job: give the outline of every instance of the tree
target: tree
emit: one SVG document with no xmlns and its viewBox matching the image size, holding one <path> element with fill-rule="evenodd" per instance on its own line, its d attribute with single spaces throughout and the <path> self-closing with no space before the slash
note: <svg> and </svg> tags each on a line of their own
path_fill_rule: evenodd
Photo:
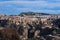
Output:
<svg viewBox="0 0 60 40">
<path fill-rule="evenodd" d="M 15 30 L 17 29 L 6 28 L 2 29 L 2 32 L 0 34 L 1 35 L 2 33 L 2 36 L 1 36 L 3 40 L 20 40 L 18 32 Z"/>
</svg>

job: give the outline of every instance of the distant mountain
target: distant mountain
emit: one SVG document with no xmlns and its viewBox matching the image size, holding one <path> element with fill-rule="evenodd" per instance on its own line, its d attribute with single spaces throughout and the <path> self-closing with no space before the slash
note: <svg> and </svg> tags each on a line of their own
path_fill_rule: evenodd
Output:
<svg viewBox="0 0 60 40">
<path fill-rule="evenodd" d="M 34 15 L 51 15 L 47 13 L 43 13 L 33 12 L 23 12 L 18 15 L 20 16 L 22 16 L 27 15 L 25 16 Z"/>
</svg>

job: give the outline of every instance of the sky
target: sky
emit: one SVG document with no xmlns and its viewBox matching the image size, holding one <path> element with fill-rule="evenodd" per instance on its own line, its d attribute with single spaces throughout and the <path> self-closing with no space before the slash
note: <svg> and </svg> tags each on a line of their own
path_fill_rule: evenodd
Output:
<svg viewBox="0 0 60 40">
<path fill-rule="evenodd" d="M 22 12 L 36 12 L 45 13 L 56 14 L 60 14 L 60 0 L 0 0 L 0 14 L 13 15 L 17 15 L 21 13 Z"/>
</svg>

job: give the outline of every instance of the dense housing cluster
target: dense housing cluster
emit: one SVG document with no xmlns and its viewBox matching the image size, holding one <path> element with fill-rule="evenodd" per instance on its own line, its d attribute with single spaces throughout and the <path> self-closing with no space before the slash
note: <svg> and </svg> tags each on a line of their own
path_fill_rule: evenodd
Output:
<svg viewBox="0 0 60 40">
<path fill-rule="evenodd" d="M 0 15 L 0 40 L 60 40 L 60 15 L 36 15 L 30 16 L 32 15 L 26 16 L 27 15 L 21 16 L 12 16 Z"/>
</svg>

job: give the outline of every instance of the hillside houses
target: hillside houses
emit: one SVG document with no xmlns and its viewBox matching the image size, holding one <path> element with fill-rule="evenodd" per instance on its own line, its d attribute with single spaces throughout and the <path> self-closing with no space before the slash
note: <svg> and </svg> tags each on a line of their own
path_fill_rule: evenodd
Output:
<svg viewBox="0 0 60 40">
<path fill-rule="evenodd" d="M 60 15 L 42 15 L 38 16 L 40 15 L 27 16 L 22 16 L 24 17 L 20 16 L 6 16 L 2 15 L 4 16 L 0 15 L 0 20 L 8 20 L 12 22 L 13 23 L 17 24 L 18 25 L 22 22 L 28 23 L 28 22 L 32 23 L 34 21 L 42 21 L 42 23 L 48 20 L 52 21 L 53 20 L 59 18 L 60 18 Z"/>
<path fill-rule="evenodd" d="M 35 38 L 37 40 L 39 39 L 40 40 L 41 37 L 43 37 L 43 39 L 47 39 L 48 38 L 48 40 L 49 40 L 50 37 L 49 35 L 53 35 L 54 36 L 53 30 L 55 32 L 56 29 L 55 29 L 56 26 L 53 24 L 56 23 L 57 26 L 57 23 L 59 24 L 60 23 L 59 20 L 55 22 L 55 19 L 57 19 L 60 18 L 60 15 L 29 15 L 27 16 L 26 14 L 25 16 L 7 16 L 5 15 L 5 16 L 4 15 L 0 15 L 0 30 L 2 30 L 2 29 L 7 28 L 8 30 L 11 30 L 10 32 L 8 31 L 8 32 L 10 34 L 10 33 L 12 31 L 11 29 L 14 29 L 15 28 L 14 32 L 16 30 L 19 36 L 19 37 L 21 40 L 34 40 Z M 49 36 L 49 38 L 47 36 Z M 45 36 L 46 38 L 44 38 Z M 60 28 L 60 25 L 59 25 Z M 8 29 L 11 28 L 11 29 Z M 52 21 L 54 21 L 52 22 Z M 14 33 L 12 32 L 14 34 Z M 53 22 L 54 22 L 54 23 Z M 57 22 L 57 23 L 56 23 Z M 60 30 L 59 30 L 60 31 Z M 53 33 L 53 34 L 52 34 Z M 56 33 L 55 33 L 56 34 Z M 2 38 L 3 39 L 3 38 Z M 52 39 L 52 38 L 51 39 Z"/>
</svg>

